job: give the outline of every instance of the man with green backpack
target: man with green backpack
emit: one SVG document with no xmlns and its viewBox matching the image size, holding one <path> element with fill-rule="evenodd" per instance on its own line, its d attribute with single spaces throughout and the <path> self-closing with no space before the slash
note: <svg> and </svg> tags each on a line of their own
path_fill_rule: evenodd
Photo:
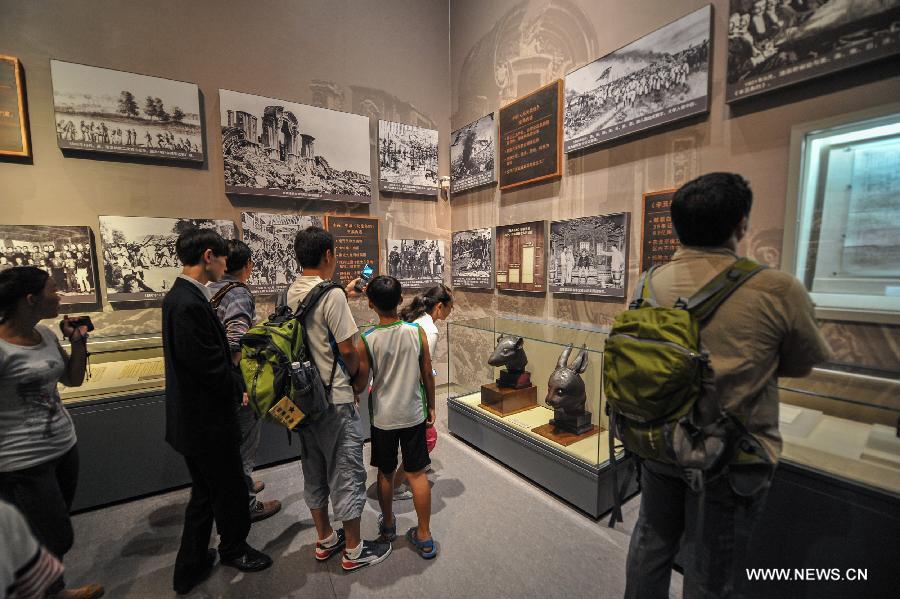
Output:
<svg viewBox="0 0 900 599">
<path fill-rule="evenodd" d="M 641 507 L 630 543 L 626 575 L 626 598 L 650 599 L 668 597 L 672 566 L 677 552 L 684 550 L 684 597 L 736 597 L 735 580 L 762 509 L 781 448 L 778 426 L 777 376 L 804 376 L 829 356 L 829 349 L 818 329 L 811 300 L 802 283 L 790 275 L 737 256 L 738 243 L 746 236 L 753 194 L 744 178 L 732 173 L 710 173 L 685 184 L 676 192 L 671 208 L 673 224 L 682 246 L 669 263 L 644 273 L 630 309 L 618 316 L 607 341 L 604 362 L 604 388 L 610 412 L 610 431 L 641 460 Z"/>
</svg>

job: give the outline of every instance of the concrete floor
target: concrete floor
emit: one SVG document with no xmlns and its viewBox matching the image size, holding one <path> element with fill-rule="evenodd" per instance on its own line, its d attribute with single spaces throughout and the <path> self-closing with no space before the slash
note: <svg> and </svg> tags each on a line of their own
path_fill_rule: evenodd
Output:
<svg viewBox="0 0 900 599">
<path fill-rule="evenodd" d="M 273 598 L 290 597 L 317 598 L 380 597 L 395 599 L 429 596 L 470 598 L 579 597 L 619 598 L 623 595 L 625 560 L 631 530 L 636 519 L 639 499 L 630 500 L 624 508 L 625 523 L 609 530 L 605 518 L 596 522 L 450 434 L 443 421 L 434 454 L 432 529 L 441 551 L 435 560 L 423 561 L 401 536 L 416 521 L 411 500 L 394 504 L 400 538 L 393 544 L 393 553 L 384 563 L 349 574 L 342 572 L 338 555 L 325 563 L 315 562 L 313 555 L 316 533 L 302 495 L 302 474 L 298 463 L 289 463 L 258 471 L 255 475 L 268 485 L 261 498 L 283 500 L 282 512 L 253 526 L 248 542 L 274 557 L 275 565 L 263 573 L 245 574 L 217 564 L 209 580 L 194 590 L 189 597 Z M 76 545 L 66 558 L 68 586 L 96 582 L 105 585 L 108 597 L 174 597 L 171 580 L 189 489 L 183 489 L 74 516 Z M 369 499 L 363 517 L 363 535 L 369 539 L 376 535 L 378 509 L 373 487 L 375 470 L 370 468 L 368 485 Z M 675 573 L 670 597 L 681 597 L 681 578 Z"/>
</svg>

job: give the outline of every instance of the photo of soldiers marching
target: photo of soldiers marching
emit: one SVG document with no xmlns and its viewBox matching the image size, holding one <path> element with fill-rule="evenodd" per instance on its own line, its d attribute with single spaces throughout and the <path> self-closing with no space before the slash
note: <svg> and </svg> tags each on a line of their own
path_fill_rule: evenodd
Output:
<svg viewBox="0 0 900 599">
<path fill-rule="evenodd" d="M 17 266 L 35 266 L 48 272 L 55 283 L 64 304 L 91 303 L 97 301 L 93 254 L 89 227 L 40 225 L 0 225 L 0 271 Z"/>
<path fill-rule="evenodd" d="M 126 301 L 160 299 L 171 287 L 181 270 L 175 249 L 176 241 L 181 232 L 191 228 L 213 228 L 226 239 L 236 238 L 236 228 L 232 222 L 225 220 L 100 216 L 100 227 L 108 301 Z"/>
<path fill-rule="evenodd" d="M 728 64 L 726 97 L 728 101 L 753 95 L 900 52 L 900 1 L 890 0 L 731 0 L 728 27 Z"/>
<path fill-rule="evenodd" d="M 637 131 L 707 111 L 708 105 L 711 16 L 711 9 L 708 5 L 612 53 L 568 74 L 565 79 L 564 137 L 566 152 L 574 151 Z"/>
<path fill-rule="evenodd" d="M 54 60 L 51 64 L 54 94 L 55 124 L 59 148 L 146 156 L 172 159 L 203 160 L 202 139 L 198 88 L 195 84 Z"/>
<path fill-rule="evenodd" d="M 388 265 L 388 274 L 398 279 L 404 288 L 423 288 L 432 286 L 443 282 L 443 276 L 445 260 L 444 240 L 418 239 L 388 239 L 387 243 Z"/>
<path fill-rule="evenodd" d="M 296 279 L 302 271 L 296 261 L 294 246 L 294 241 L 297 232 L 312 226 L 322 227 L 322 219 L 318 216 L 307 216 L 296 214 L 278 214 L 254 212 L 243 212 L 241 216 L 242 240 L 250 247 L 254 264 L 251 276 L 247 283 L 255 293 L 277 293 L 284 289 Z"/>
<path fill-rule="evenodd" d="M 378 154 L 379 158 L 379 187 L 382 191 L 429 195 L 437 195 L 439 182 L 438 173 L 438 131 L 405 124 L 379 120 Z"/>
<path fill-rule="evenodd" d="M 626 283 L 628 212 L 608 215 L 587 217 L 563 221 L 552 221 L 550 228 L 549 282 L 551 292 L 600 295 L 614 297 L 625 297 Z"/>
<path fill-rule="evenodd" d="M 496 131 L 493 112 L 451 134 L 451 192 L 455 193 L 483 185 L 496 182 L 495 163 L 496 141 Z"/>
<path fill-rule="evenodd" d="M 493 228 L 488 228 L 453 232 L 451 245 L 452 255 L 452 287 L 484 288 L 489 289 L 493 287 L 493 262 L 492 258 L 493 240 Z"/>
</svg>

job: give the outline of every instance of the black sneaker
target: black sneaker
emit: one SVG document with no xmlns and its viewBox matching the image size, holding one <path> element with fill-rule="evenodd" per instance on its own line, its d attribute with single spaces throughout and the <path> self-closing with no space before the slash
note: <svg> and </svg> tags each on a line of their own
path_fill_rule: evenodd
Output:
<svg viewBox="0 0 900 599">
<path fill-rule="evenodd" d="M 349 557 L 347 549 L 343 550 L 342 568 L 346 571 L 353 571 L 379 563 L 387 558 L 391 552 L 391 545 L 388 543 L 381 543 L 374 541 L 362 541 L 362 549 L 358 557 L 354 558 Z"/>
<path fill-rule="evenodd" d="M 377 539 L 377 543 L 389 543 L 393 541 L 397 538 L 396 525 L 396 517 L 392 514 L 394 522 L 392 526 L 386 526 L 384 523 L 384 515 L 379 513 L 378 520 L 378 527 L 379 535 Z"/>
<path fill-rule="evenodd" d="M 315 556 L 318 561 L 324 561 L 330 558 L 336 552 L 344 548 L 345 544 L 345 534 L 343 528 L 335 530 L 337 539 L 333 543 L 326 545 L 321 541 L 317 540 L 315 547 Z"/>
</svg>

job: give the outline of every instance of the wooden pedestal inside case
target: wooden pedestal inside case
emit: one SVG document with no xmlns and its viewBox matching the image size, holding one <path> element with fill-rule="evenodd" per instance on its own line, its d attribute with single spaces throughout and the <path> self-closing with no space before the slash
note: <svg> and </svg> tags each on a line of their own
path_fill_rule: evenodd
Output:
<svg viewBox="0 0 900 599">
<path fill-rule="evenodd" d="M 533 385 L 521 388 L 500 387 L 495 382 L 481 387 L 481 403 L 479 407 L 501 417 L 507 416 L 533 408 L 537 406 L 537 388 Z"/>
</svg>

